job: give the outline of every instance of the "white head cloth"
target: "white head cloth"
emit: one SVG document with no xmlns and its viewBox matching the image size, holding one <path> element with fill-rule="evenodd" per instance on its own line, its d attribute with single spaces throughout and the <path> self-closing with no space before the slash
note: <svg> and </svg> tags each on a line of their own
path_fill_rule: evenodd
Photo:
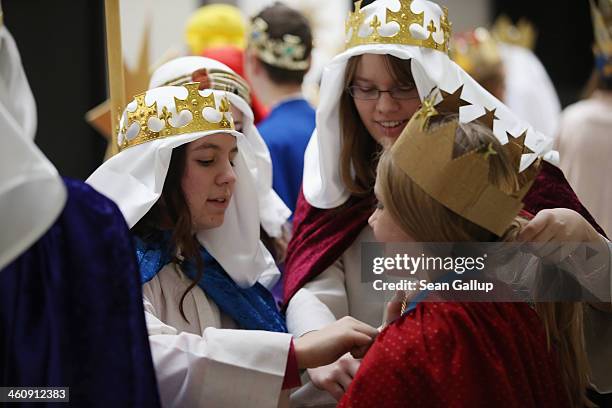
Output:
<svg viewBox="0 0 612 408">
<path fill-rule="evenodd" d="M 46 232 L 56 219 L 65 205 L 66 193 L 64 185 L 56 169 L 36 146 L 33 141 L 37 123 L 35 102 L 24 71 L 16 44 L 6 27 L 2 26 L 0 31 L 0 223 L 2 230 L 0 234 L 0 270 L 27 249 Z"/>
<path fill-rule="evenodd" d="M 281 234 L 281 226 L 290 218 L 291 212 L 282 200 L 272 188 L 272 165 L 269 150 L 254 124 L 254 117 L 253 112 L 247 102 L 238 95 L 229 92 L 227 95 L 232 105 L 244 114 L 242 132 L 245 136 L 248 143 L 248 149 L 242 152 L 249 168 L 256 182 L 261 222 L 263 228 L 269 236 L 278 238 Z M 149 89 L 169 84 L 178 85 L 191 82 L 191 74 L 195 71 L 201 69 L 214 69 L 224 71 L 239 77 L 233 70 L 221 62 L 208 58 L 196 56 L 188 56 L 174 59 L 160 66 L 153 74 L 149 85 Z"/>
<path fill-rule="evenodd" d="M 422 101 L 435 86 L 451 93 L 463 85 L 462 99 L 476 105 L 461 107 L 460 120 L 464 122 L 470 121 L 484 114 L 483 106 L 489 109 L 496 109 L 495 114 L 499 120 L 495 120 L 494 131 L 497 138 L 503 143 L 508 142 L 506 131 L 517 137 L 527 129 L 526 145 L 536 153 L 524 156 L 520 169 L 524 169 L 536 159 L 538 155 L 544 155 L 552 151 L 553 139 L 536 131 L 525 122 L 520 120 L 501 102 L 483 88 L 444 53 L 425 47 L 391 44 L 369 44 L 352 47 L 335 57 L 324 70 L 321 87 L 320 102 L 316 115 L 316 129 L 306 150 L 305 157 L 303 188 L 306 200 L 312 205 L 319 208 L 334 208 L 344 203 L 350 195 L 341 179 L 339 161 L 341 147 L 339 109 L 339 103 L 343 90 L 344 76 L 347 62 L 351 57 L 366 54 L 387 54 L 402 59 L 411 59 L 411 71 Z M 396 22 L 386 23 L 386 10 L 398 11 L 400 7 L 400 0 L 377 0 L 361 9 L 366 17 L 360 29 L 360 35 L 366 35 L 372 31 L 370 24 L 375 15 L 382 24 L 378 29 L 381 36 L 391 36 L 399 30 Z M 412 9 L 415 13 L 424 12 L 424 21 L 427 25 L 432 19 L 437 29 L 433 39 L 442 44 L 443 34 L 440 28 L 440 21 L 443 11 L 437 4 L 424 0 L 413 0 Z M 426 38 L 429 33 L 426 27 L 414 24 L 409 28 L 416 38 Z"/>
<path fill-rule="evenodd" d="M 243 287 L 250 287 L 262 276 L 278 276 L 279 272 L 272 257 L 259 240 L 260 224 L 257 201 L 252 199 L 256 196 L 256 187 L 242 154 L 248 147 L 241 133 L 231 130 L 212 130 L 184 134 L 157 139 L 124 149 L 104 163 L 85 181 L 116 202 L 131 228 L 148 212 L 161 196 L 173 149 L 190 142 L 213 134 L 226 133 L 236 136 L 239 152 L 234 161 L 234 170 L 237 178 L 233 196 L 225 214 L 224 222 L 220 227 L 199 231 L 196 235 L 198 240 L 221 265 L 237 284 Z M 165 107 L 173 116 L 171 123 L 176 127 L 182 126 L 190 121 L 189 113 L 185 111 L 177 115 L 174 98 L 185 99 L 188 94 L 187 89 L 183 87 L 167 86 L 146 91 L 145 101 L 148 107 L 156 102 L 159 113 Z M 218 107 L 222 97 L 226 96 L 225 92 L 207 90 L 199 91 L 202 96 L 208 96 L 213 92 Z M 127 125 L 127 111 L 135 111 L 137 102 L 131 101 L 121 119 L 121 128 Z M 138 133 L 138 124 L 132 124 L 126 131 L 128 140 Z M 118 138 L 120 144 L 125 136 L 121 132 Z M 210 108 L 204 108 L 205 116 Z"/>
<path fill-rule="evenodd" d="M 503 43 L 499 45 L 505 73 L 506 80 L 505 103 L 516 115 L 530 123 L 534 128 L 547 135 L 557 135 L 561 112 L 561 104 L 553 84 L 541 62 L 533 52 L 526 48 Z"/>
</svg>

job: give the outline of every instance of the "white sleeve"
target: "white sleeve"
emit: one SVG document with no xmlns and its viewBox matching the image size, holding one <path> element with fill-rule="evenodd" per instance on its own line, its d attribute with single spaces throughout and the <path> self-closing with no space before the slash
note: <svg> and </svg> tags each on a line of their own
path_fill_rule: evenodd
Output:
<svg viewBox="0 0 612 408">
<path fill-rule="evenodd" d="M 157 318 L 153 305 L 145 297 L 144 304 L 150 343 L 162 405 L 166 407 L 184 406 L 195 407 L 207 406 L 242 407 L 277 407 L 285 372 L 291 338 L 291 334 L 260 331 L 218 329 L 210 327 L 205 329 L 202 336 L 184 332 L 179 333 L 174 327 L 167 325 Z"/>
<path fill-rule="evenodd" d="M 345 282 L 344 261 L 340 257 L 338 260 L 319 275 L 304 285 L 304 289 L 309 291 L 325 304 L 334 315 L 337 320 L 349 314 L 349 306 L 347 290 Z"/>
<path fill-rule="evenodd" d="M 294 295 L 287 306 L 286 314 L 287 330 L 297 338 L 311 331 L 319 330 L 325 326 L 336 321 L 335 317 L 328 307 L 311 292 L 309 290 L 302 288 Z"/>
<path fill-rule="evenodd" d="M 289 332 L 298 337 L 310 331 L 319 329 L 334 322 L 338 319 L 348 315 L 348 301 L 346 288 L 344 280 L 344 269 L 341 257 L 331 266 L 301 288 L 289 302 L 286 314 Z"/>
</svg>

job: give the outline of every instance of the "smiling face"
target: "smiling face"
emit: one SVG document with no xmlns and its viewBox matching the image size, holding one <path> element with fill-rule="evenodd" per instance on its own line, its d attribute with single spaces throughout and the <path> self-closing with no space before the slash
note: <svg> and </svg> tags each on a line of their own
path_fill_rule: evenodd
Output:
<svg viewBox="0 0 612 408">
<path fill-rule="evenodd" d="M 417 90 L 411 75 L 400 80 L 393 73 L 387 56 L 374 54 L 365 54 L 360 57 L 351 85 L 356 86 L 365 91 L 375 89 L 383 91 L 396 90 L 402 95 L 402 99 L 392 97 L 389 92 L 382 92 L 378 98 L 370 100 L 353 98 L 358 113 L 365 127 L 377 143 L 385 147 L 390 146 L 399 136 L 409 120 L 419 107 L 421 103 Z M 407 60 L 399 63 L 408 64 Z"/>
<path fill-rule="evenodd" d="M 236 139 L 233 135 L 225 133 L 219 133 L 203 137 L 188 144 L 186 149 L 185 166 L 181 182 L 181 187 L 191 215 L 193 233 L 200 230 L 219 227 L 223 223 L 225 212 L 229 205 L 233 193 L 236 180 L 236 175 L 233 168 L 233 161 L 238 153 Z"/>
</svg>

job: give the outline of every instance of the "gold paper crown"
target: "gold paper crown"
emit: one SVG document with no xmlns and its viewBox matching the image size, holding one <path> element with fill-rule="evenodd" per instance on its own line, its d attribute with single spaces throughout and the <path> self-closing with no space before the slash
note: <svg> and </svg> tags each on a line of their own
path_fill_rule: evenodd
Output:
<svg viewBox="0 0 612 408">
<path fill-rule="evenodd" d="M 493 75 L 497 74 L 502 63 L 501 57 L 497 43 L 485 28 L 479 27 L 472 31 L 460 34 L 454 37 L 452 50 L 450 54 L 453 60 L 478 81 L 484 80 Z"/>
<path fill-rule="evenodd" d="M 521 18 L 515 27 L 509 17 L 502 15 L 497 18 L 497 19 L 491 29 L 491 34 L 497 41 L 518 46 L 532 50 L 534 49 L 537 37 L 537 32 L 532 23 L 525 19 Z"/>
<path fill-rule="evenodd" d="M 435 97 L 424 99 L 422 107 L 412 118 L 392 148 L 392 155 L 395 163 L 418 185 L 431 197 L 459 215 L 501 237 L 523 206 L 521 201 L 531 186 L 539 168 L 539 159 L 525 171 L 523 184 L 508 194 L 489 182 L 489 158 L 497 153 L 490 144 L 468 152 L 457 157 L 453 157 L 456 133 L 458 122 L 454 121 L 429 129 L 429 119 L 440 112 L 451 113 L 459 113 L 459 107 L 469 104 L 461 99 L 462 86 L 452 94 L 441 91 L 443 100 L 434 106 Z M 519 175 L 519 168 L 522 155 L 532 153 L 525 145 L 526 132 L 516 138 L 508 133 L 508 142 L 502 148 L 512 157 L 515 174 Z M 495 119 L 494 111 L 485 110 L 485 115 L 477 119 L 482 125 L 492 128 Z"/>
<path fill-rule="evenodd" d="M 304 71 L 308 69 L 310 65 L 308 58 L 306 56 L 306 45 L 302 41 L 300 37 L 290 34 L 284 34 L 282 39 L 274 39 L 269 37 L 268 31 L 268 24 L 262 18 L 258 17 L 253 20 L 249 37 L 249 47 L 253 49 L 261 60 L 270 65 L 284 69 L 294 71 Z"/>
<path fill-rule="evenodd" d="M 210 92 L 209 96 L 202 96 L 199 91 L 199 83 L 190 83 L 183 86 L 187 89 L 189 95 L 184 99 L 173 98 L 177 117 L 184 110 L 190 111 L 192 117 L 189 123 L 179 127 L 174 127 L 170 122 L 174 115 L 165 107 L 158 113 L 157 101 L 148 106 L 145 101 L 146 93 L 139 94 L 134 97 L 136 108 L 133 112 L 126 108 L 127 123 L 122 126 L 119 136 L 119 145 L 120 151 L 133 146 L 167 137 L 199 132 L 219 130 L 234 130 L 233 120 L 229 114 L 230 108 L 230 102 L 224 96 L 217 109 L 214 92 Z M 204 108 L 212 108 L 221 116 L 219 121 L 207 120 Z M 126 133 L 133 123 L 137 123 L 139 127 L 138 135 L 128 140 Z M 149 123 L 149 119 L 157 119 L 163 121 L 163 125 L 159 131 L 152 130 Z"/>
<path fill-rule="evenodd" d="M 251 101 L 250 88 L 246 81 L 238 75 L 221 69 L 216 69 L 202 68 L 206 75 L 206 80 L 200 80 L 200 88 L 205 89 L 210 89 L 228 92 L 236 94 L 246 101 L 250 105 Z M 193 73 L 174 78 L 159 86 L 171 86 L 184 85 L 191 82 L 194 82 Z M 196 70 L 196 72 L 201 70 Z"/>
<path fill-rule="evenodd" d="M 451 34 L 451 24 L 448 20 L 448 9 L 443 6 L 443 13 L 437 26 L 433 20 L 430 20 L 426 28 L 428 32 L 427 37 L 423 39 L 415 37 L 409 27 L 414 23 L 424 28 L 424 12 L 418 13 L 413 13 L 411 6 L 414 0 L 400 0 L 400 9 L 397 11 L 393 11 L 387 8 L 385 18 L 384 24 L 395 23 L 399 26 L 399 31 L 392 36 L 381 35 L 379 29 L 383 25 L 376 14 L 371 19 L 369 25 L 371 33 L 364 37 L 360 36 L 359 32 L 366 19 L 366 15 L 361 8 L 362 0 L 355 1 L 355 11 L 350 13 L 346 22 L 346 35 L 350 35 L 346 43 L 346 49 L 360 45 L 369 44 L 393 44 L 417 46 L 429 48 L 447 53 L 449 48 L 449 41 Z M 434 34 L 441 30 L 443 34 L 443 42 L 439 43 L 433 38 Z"/>
</svg>

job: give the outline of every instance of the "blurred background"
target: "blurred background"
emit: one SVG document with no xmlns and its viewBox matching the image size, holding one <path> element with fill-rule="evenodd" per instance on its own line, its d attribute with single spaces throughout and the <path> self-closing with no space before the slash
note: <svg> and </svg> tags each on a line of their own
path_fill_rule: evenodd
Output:
<svg viewBox="0 0 612 408">
<path fill-rule="evenodd" d="M 39 124 L 36 142 L 64 176 L 84 179 L 103 161 L 107 140 L 85 120 L 86 113 L 107 99 L 103 0 L 72 1 L 66 0 L 3 0 L 4 21 L 18 44 L 38 107 Z M 538 35 L 534 51 L 549 73 L 563 106 L 578 100 L 593 68 L 592 42 L 593 38 L 588 0 L 560 0 L 553 2 L 518 0 L 441 0 L 437 2 L 447 6 L 454 33 L 480 26 L 489 27 L 497 16 L 505 14 L 515 22 L 522 17 L 531 21 L 537 29 Z M 146 54 L 151 65 L 170 57 L 189 53 L 185 37 L 185 30 L 188 19 L 199 7 L 213 2 L 193 0 L 121 0 L 122 30 L 124 58 L 127 65 L 137 71 L 147 20 L 150 28 L 149 47 Z M 325 17 L 324 26 L 335 26 L 331 32 L 344 32 L 343 20 L 353 4 L 347 0 L 290 0 L 289 4 L 304 7 L 304 13 L 316 28 L 318 19 Z M 270 1 L 264 0 L 223 1 L 240 7 L 246 17 L 250 17 Z"/>
</svg>

